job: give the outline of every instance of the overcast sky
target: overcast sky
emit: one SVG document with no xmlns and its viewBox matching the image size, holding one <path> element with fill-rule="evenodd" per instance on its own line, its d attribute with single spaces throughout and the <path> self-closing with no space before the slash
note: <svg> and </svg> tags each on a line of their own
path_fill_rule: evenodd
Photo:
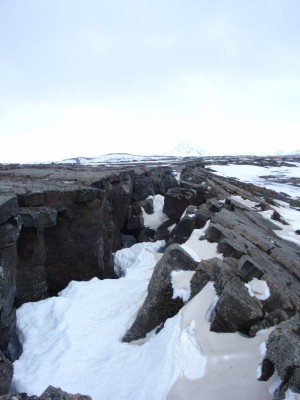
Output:
<svg viewBox="0 0 300 400">
<path fill-rule="evenodd" d="M 156 153 L 170 149 L 182 139 L 194 139 L 204 148 L 214 153 L 265 153 L 300 149 L 300 0 L 94 0 L 0 0 L 0 162 L 17 162 L 58 160 L 75 156 L 95 156 L 111 152 Z"/>
</svg>

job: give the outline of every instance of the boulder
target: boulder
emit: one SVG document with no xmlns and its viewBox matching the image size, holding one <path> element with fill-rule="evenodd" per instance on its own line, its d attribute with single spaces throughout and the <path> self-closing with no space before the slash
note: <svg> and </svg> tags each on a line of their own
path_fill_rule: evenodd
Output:
<svg viewBox="0 0 300 400">
<path fill-rule="evenodd" d="M 133 204 L 129 206 L 125 224 L 125 229 L 124 227 L 123 231 L 130 232 L 139 232 L 144 226 L 144 221 L 142 208 L 141 206 L 136 204 Z"/>
<path fill-rule="evenodd" d="M 153 239 L 154 241 L 161 240 L 169 241 L 169 240 L 174 234 L 174 230 L 176 226 L 176 221 L 175 221 L 171 219 L 168 219 L 162 223 L 157 229 L 156 231 Z"/>
<path fill-rule="evenodd" d="M 262 364 L 262 373 L 261 380 L 268 380 L 273 374 L 274 370 L 276 370 L 282 382 L 279 388 L 275 393 L 275 399 L 283 399 L 285 391 L 289 389 L 294 392 L 300 394 L 300 317 L 299 314 L 289 320 L 278 325 L 270 335 L 266 344 L 267 352 Z"/>
<path fill-rule="evenodd" d="M 234 332 L 239 331 L 243 333 L 248 334 L 251 327 L 263 318 L 263 307 L 260 301 L 254 297 L 251 297 L 239 278 L 231 278 L 225 284 L 212 315 L 210 330 L 217 332 Z"/>
<path fill-rule="evenodd" d="M 188 206 L 194 204 L 196 196 L 196 192 L 192 189 L 177 188 L 169 189 L 165 196 L 163 211 L 169 218 L 179 221 L 183 213 Z"/>
<path fill-rule="evenodd" d="M 171 281 L 171 272 L 175 270 L 195 270 L 198 265 L 179 245 L 175 244 L 168 247 L 160 261 L 156 265 L 149 283 L 147 296 L 141 308 L 140 309 L 134 322 L 123 338 L 123 342 L 130 342 L 145 337 L 147 333 L 156 328 L 159 328 L 169 318 L 175 315 L 183 305 L 183 301 L 177 298 L 173 299 L 173 291 Z"/>
</svg>

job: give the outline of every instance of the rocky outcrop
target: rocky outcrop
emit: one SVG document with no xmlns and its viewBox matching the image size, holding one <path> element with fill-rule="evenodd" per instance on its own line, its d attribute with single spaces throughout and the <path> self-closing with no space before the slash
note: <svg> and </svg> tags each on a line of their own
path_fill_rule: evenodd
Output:
<svg viewBox="0 0 300 400">
<path fill-rule="evenodd" d="M 7 359 L 1 351 L 0 352 L 0 396 L 8 392 L 13 375 L 13 366 L 11 362 Z"/>
<path fill-rule="evenodd" d="M 173 298 L 173 291 L 171 281 L 171 272 L 178 270 L 195 270 L 198 264 L 178 245 L 174 244 L 167 248 L 163 256 L 156 266 L 150 281 L 148 288 L 148 294 L 133 324 L 122 339 L 125 343 L 145 337 L 147 333 L 156 328 L 161 328 L 161 325 L 169 318 L 175 315 L 183 305 L 182 299 Z"/>
<path fill-rule="evenodd" d="M 224 203 L 209 199 L 202 206 L 188 206 L 185 215 L 173 230 L 175 236 L 181 234 L 183 239 L 188 236 L 196 226 L 197 214 L 201 216 L 199 224 L 201 227 L 210 218 L 210 223 L 205 233 L 205 238 L 209 241 L 218 243 L 218 251 L 223 254 L 223 260 L 217 259 L 203 261 L 191 267 L 187 257 L 181 260 L 180 268 L 196 270 L 191 282 L 191 297 L 195 296 L 205 285 L 209 281 L 213 281 L 219 298 L 211 318 L 211 330 L 218 332 L 234 332 L 238 331 L 249 336 L 254 336 L 258 330 L 267 328 L 288 319 L 300 310 L 300 291 L 299 270 L 300 250 L 298 246 L 277 236 L 274 231 L 281 228 L 264 218 L 255 210 L 251 209 L 228 197 Z M 123 339 L 129 341 L 145 336 L 147 332 L 163 322 L 180 308 L 180 303 L 175 307 L 169 307 L 172 291 L 170 285 L 170 271 L 177 268 L 177 261 L 169 256 L 174 247 L 168 246 L 163 258 L 156 266 L 148 288 L 148 295 L 137 316 L 136 320 Z M 261 298 L 253 296 L 246 287 L 254 277 L 265 283 L 270 292 L 268 296 Z M 169 314 L 165 310 L 171 310 Z M 167 305 L 164 309 L 163 304 Z"/>
<path fill-rule="evenodd" d="M 130 204 L 157 193 L 164 193 L 171 187 L 178 186 L 171 168 L 165 167 L 155 167 L 148 169 L 134 168 L 125 168 L 121 171 L 115 170 L 106 170 L 102 167 L 56 166 L 51 165 L 21 166 L 0 166 L 0 350 L 13 360 L 18 357 L 20 350 L 15 331 L 15 307 L 29 301 L 35 301 L 54 295 L 67 286 L 71 280 L 88 280 L 94 277 L 111 278 L 115 277 L 112 253 L 122 246 L 122 235 Z M 9 386 L 9 375 L 3 375 L 7 381 Z M 144 207 L 152 207 L 148 200 Z"/>
<path fill-rule="evenodd" d="M 288 321 L 281 323 L 270 335 L 267 342 L 267 352 L 262 364 L 261 380 L 268 380 L 276 370 L 281 380 L 281 383 L 275 394 L 274 400 L 284 400 L 286 392 L 289 388 L 292 392 L 300 394 L 300 317 L 299 314 Z"/>
<path fill-rule="evenodd" d="M 181 217 L 186 208 L 190 205 L 195 204 L 196 196 L 196 192 L 192 189 L 176 188 L 172 188 L 168 190 L 165 196 L 163 211 L 170 219 L 173 219 L 178 221 Z"/>
<path fill-rule="evenodd" d="M 7 395 L 1 396 L 0 395 L 0 400 L 91 400 L 93 399 L 89 396 L 80 394 L 71 394 L 64 391 L 59 388 L 56 388 L 52 386 L 50 386 L 40 395 L 42 396 L 29 396 L 25 393 L 15 393 Z"/>
<path fill-rule="evenodd" d="M 0 198 L 0 280 L 0 351 L 7 354 L 10 338 L 14 336 L 15 328 L 15 314 L 14 301 L 16 290 L 17 258 L 17 242 L 21 226 L 20 219 L 18 216 L 18 205 L 16 196 L 12 195 L 1 195 Z"/>
</svg>

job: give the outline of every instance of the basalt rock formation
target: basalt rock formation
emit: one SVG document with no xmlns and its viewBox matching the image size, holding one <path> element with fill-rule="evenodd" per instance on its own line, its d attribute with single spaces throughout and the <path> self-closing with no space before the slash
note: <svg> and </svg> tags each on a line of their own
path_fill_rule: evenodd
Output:
<svg viewBox="0 0 300 400">
<path fill-rule="evenodd" d="M 140 168 L 107 169 L 102 167 L 62 166 L 47 165 L 25 166 L 0 166 L 0 349 L 3 360 L 1 364 L 6 381 L 10 383 L 10 360 L 16 359 L 20 352 L 15 331 L 15 307 L 29 301 L 36 301 L 58 293 L 72 280 L 88 280 L 94 277 L 103 279 L 115 277 L 112 253 L 121 247 L 121 237 L 130 204 L 157 193 L 164 194 L 171 187 L 178 186 L 171 167 Z M 7 388 L 1 381 L 2 392 Z"/>
<path fill-rule="evenodd" d="M 219 332 L 238 332 L 253 337 L 258 330 L 281 324 L 269 341 L 268 350 L 262 371 L 266 380 L 276 368 L 285 385 L 276 396 L 281 399 L 287 388 L 299 391 L 298 360 L 290 357 L 293 366 L 279 367 L 280 359 L 275 357 L 278 348 L 286 348 L 281 343 L 282 332 L 286 333 L 286 343 L 300 346 L 298 334 L 292 325 L 292 334 L 288 333 L 287 323 L 300 312 L 300 247 L 281 238 L 273 232 L 281 228 L 262 217 L 257 211 L 272 209 L 277 200 L 289 200 L 285 194 L 213 175 L 200 162 L 184 162 L 175 166 L 181 173 L 180 184 L 175 180 L 174 167 L 150 166 L 108 167 L 71 165 L 0 166 L 0 394 L 6 394 L 12 375 L 12 361 L 18 357 L 20 351 L 15 330 L 15 308 L 28 301 L 36 301 L 56 294 L 74 280 L 117 278 L 113 262 L 113 252 L 137 241 L 165 239 L 166 243 L 164 255 L 156 266 L 148 287 L 148 294 L 132 326 L 122 340 L 128 342 L 141 338 L 154 328 L 161 329 L 166 319 L 176 314 L 185 302 L 172 298 L 171 272 L 175 270 L 194 270 L 191 282 L 191 297 L 195 296 L 209 281 L 213 281 L 219 299 L 210 318 L 212 330 Z M 188 239 L 194 229 L 203 228 L 209 221 L 209 225 L 200 240 L 217 243 L 217 250 L 223 257 L 196 262 L 180 245 Z M 164 211 L 168 218 L 156 231 L 144 226 L 143 212 L 153 213 L 153 201 L 147 197 L 155 194 L 165 195 Z M 255 278 L 266 283 L 270 291 L 270 297 L 261 299 L 251 296 L 245 285 Z M 85 397 L 76 397 L 51 389 L 50 393 L 41 395 L 41 399 L 48 398 L 80 399 Z M 231 198 L 233 194 L 255 202 L 255 208 L 250 208 Z M 274 212 L 274 219 L 283 225 L 287 222 Z M 17 393 L 17 399 L 40 399 Z M 10 400 L 8 394 L 1 400 Z"/>
</svg>

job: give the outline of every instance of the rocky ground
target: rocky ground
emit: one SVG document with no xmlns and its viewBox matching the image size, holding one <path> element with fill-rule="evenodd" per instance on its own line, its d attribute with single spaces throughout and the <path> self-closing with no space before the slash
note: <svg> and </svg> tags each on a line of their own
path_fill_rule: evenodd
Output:
<svg viewBox="0 0 300 400">
<path fill-rule="evenodd" d="M 220 332 L 239 332 L 252 338 L 261 329 L 276 327 L 268 339 L 266 354 L 259 379 L 267 381 L 276 369 L 281 379 L 281 383 L 274 395 L 274 399 L 284 399 L 287 390 L 300 394 L 300 363 L 299 359 L 300 337 L 300 249 L 298 245 L 283 239 L 274 233 L 287 223 L 273 207 L 284 201 L 299 209 L 299 201 L 284 194 L 229 178 L 220 178 L 209 171 L 215 162 L 281 166 L 299 162 L 299 158 L 232 158 L 174 160 L 169 166 L 159 163 L 127 165 L 88 166 L 74 165 L 0 165 L 0 394 L 4 395 L 8 392 L 13 372 L 12 362 L 22 353 L 15 330 L 15 308 L 26 302 L 39 300 L 58 293 L 72 280 L 88 280 L 93 277 L 106 278 L 118 278 L 114 268 L 112 252 L 139 241 L 166 240 L 166 247 L 163 256 L 156 266 L 148 288 L 148 294 L 135 320 L 122 340 L 128 342 L 141 338 L 154 328 L 162 329 L 166 319 L 175 315 L 185 302 L 172 298 L 171 272 L 179 269 L 196 271 L 191 280 L 191 297 L 196 296 L 210 280 L 214 283 L 219 298 L 210 320 L 211 331 Z M 194 229 L 202 228 L 210 221 L 202 240 L 217 244 L 218 251 L 223 257 L 197 262 L 180 245 L 189 239 Z M 144 213 L 153 214 L 153 201 L 144 199 L 153 194 L 165 195 L 164 212 L 168 218 L 155 230 L 145 224 Z M 265 282 L 271 294 L 267 297 L 251 296 L 244 283 L 252 282 Z M 274 223 L 265 219 L 258 211 L 271 210 Z M 232 196 L 252 201 L 254 206 L 249 208 Z M 296 186 L 300 183 L 291 178 L 290 183 Z M 45 397 L 57 398 L 56 393 Z M 175 178 L 181 173 L 180 182 Z M 18 398 L 27 398 L 23 393 Z M 67 396 L 59 394 L 59 398 Z"/>
</svg>

